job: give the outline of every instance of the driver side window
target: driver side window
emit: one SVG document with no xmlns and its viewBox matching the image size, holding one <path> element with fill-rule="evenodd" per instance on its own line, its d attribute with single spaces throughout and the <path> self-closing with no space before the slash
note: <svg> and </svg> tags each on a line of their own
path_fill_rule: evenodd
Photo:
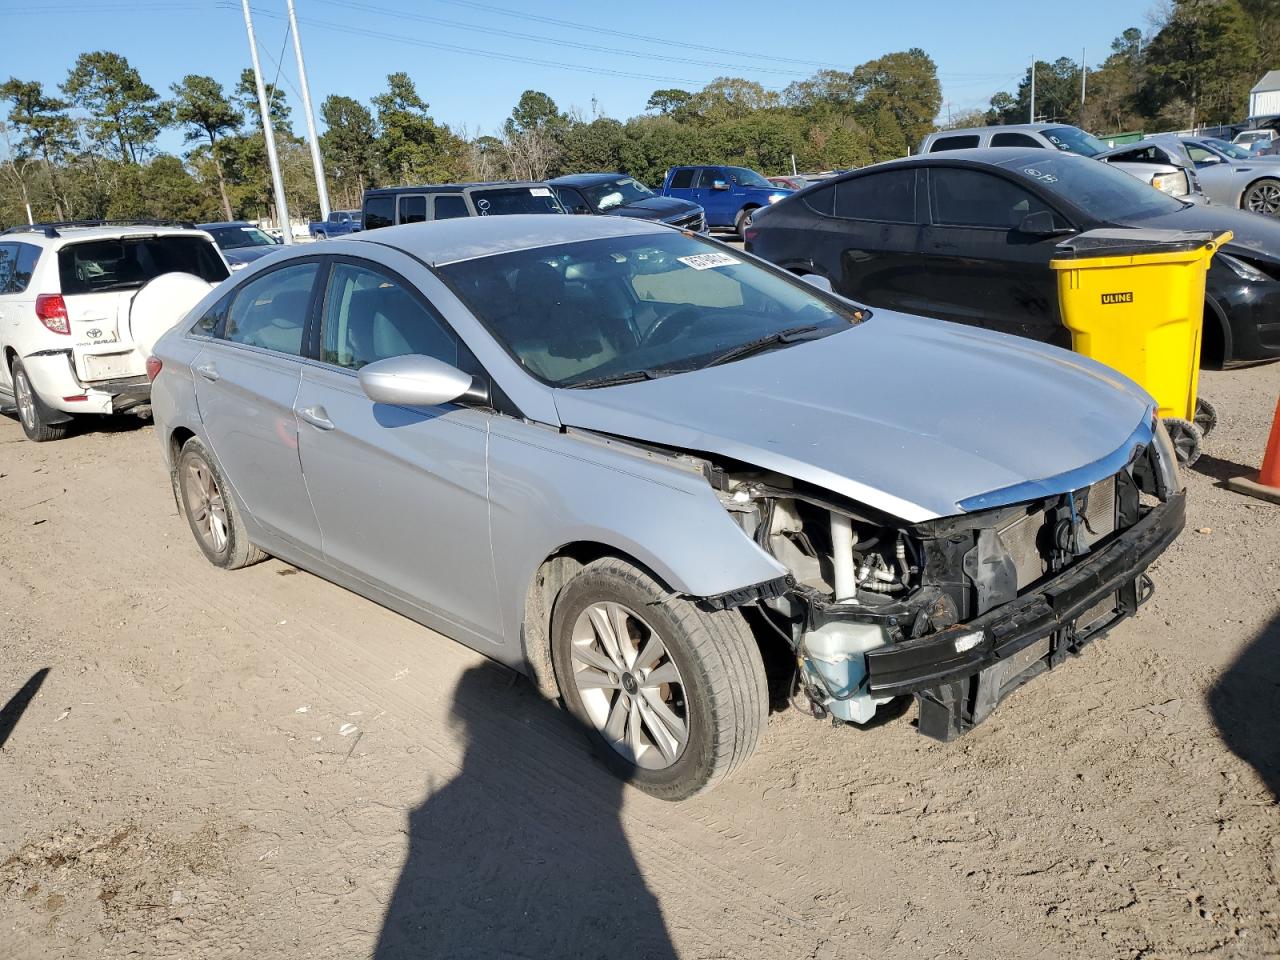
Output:
<svg viewBox="0 0 1280 960">
<path fill-rule="evenodd" d="M 336 263 L 331 273 L 324 301 L 322 331 L 322 361 L 355 370 L 376 361 L 409 354 L 427 355 L 456 366 L 458 362 L 458 346 L 455 338 L 422 303 L 399 283 L 384 273 L 350 263 Z"/>
</svg>

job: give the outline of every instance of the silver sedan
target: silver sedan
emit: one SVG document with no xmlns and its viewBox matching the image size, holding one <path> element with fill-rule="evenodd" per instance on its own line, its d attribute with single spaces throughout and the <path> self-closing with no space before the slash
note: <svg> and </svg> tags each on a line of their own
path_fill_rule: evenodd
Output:
<svg viewBox="0 0 1280 960">
<path fill-rule="evenodd" d="M 1204 192 L 1212 201 L 1270 216 L 1280 216 L 1280 157 L 1253 156 L 1240 146 L 1213 138 L 1182 138 L 1182 142 L 1195 166 Z"/>
<path fill-rule="evenodd" d="M 655 224 L 617 218 L 513 216 L 406 225 L 264 257 L 215 290 L 157 344 L 150 363 L 156 426 L 177 496 L 199 547 L 214 565 L 235 569 L 273 555 L 371 598 L 529 675 L 546 695 L 561 698 L 608 764 L 645 791 L 674 800 L 718 784 L 757 747 L 773 696 L 842 723 L 865 723 L 894 698 L 916 696 L 921 733 L 946 741 L 971 729 L 1026 678 L 1057 664 L 1136 609 L 1150 592 L 1144 570 L 1182 528 L 1184 500 L 1172 446 L 1145 393 L 1112 371 L 1075 355 L 1020 339 L 887 311 L 870 311 L 714 241 Z"/>
</svg>

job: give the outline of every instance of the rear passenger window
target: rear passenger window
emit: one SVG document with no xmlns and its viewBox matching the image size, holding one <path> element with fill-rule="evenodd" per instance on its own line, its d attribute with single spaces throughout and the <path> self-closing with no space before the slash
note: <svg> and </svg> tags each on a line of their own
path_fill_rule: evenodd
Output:
<svg viewBox="0 0 1280 960">
<path fill-rule="evenodd" d="M 998 133 L 993 136 L 991 142 L 991 147 L 1020 147 L 1045 148 L 1041 142 L 1026 134 L 1016 133 Z"/>
<path fill-rule="evenodd" d="M 31 244 L 19 243 L 18 248 L 17 266 L 15 278 L 17 288 L 15 292 L 24 292 L 31 281 L 37 263 L 41 254 L 41 248 Z"/>
<path fill-rule="evenodd" d="M 979 135 L 955 135 L 957 136 L 941 137 L 935 140 L 931 146 L 929 152 L 936 152 L 972 148 L 979 146 L 980 140 Z"/>
<path fill-rule="evenodd" d="M 338 263 L 332 270 L 326 294 L 322 335 L 322 360 L 354 370 L 376 361 L 409 354 L 427 355 L 456 366 L 458 361 L 457 341 L 425 306 L 399 283 L 382 272 L 354 264 Z"/>
<path fill-rule="evenodd" d="M 0 294 L 10 294 L 19 292 L 16 279 L 18 245 L 14 243 L 0 244 Z"/>
<path fill-rule="evenodd" d="M 318 264 L 311 262 L 278 269 L 246 283 L 235 297 L 228 314 L 224 336 L 229 341 L 300 356 L 307 313 Z"/>
<path fill-rule="evenodd" d="M 834 215 L 839 218 L 898 223 L 916 223 L 915 204 L 915 190 L 916 176 L 914 170 L 899 170 L 858 177 L 838 183 L 835 188 Z"/>
<path fill-rule="evenodd" d="M 695 170 L 691 169 L 682 169 L 673 174 L 670 184 L 670 188 L 690 188 L 692 187 Z"/>
<path fill-rule="evenodd" d="M 399 217 L 398 222 L 402 224 L 424 222 L 426 218 L 426 197 L 422 195 L 409 195 L 399 197 Z"/>
<path fill-rule="evenodd" d="M 828 216 L 833 214 L 836 189 L 835 184 L 810 191 L 802 197 L 804 203 L 815 212 Z"/>
<path fill-rule="evenodd" d="M 1000 229 L 1017 228 L 1028 214 L 1043 211 L 1053 212 L 1046 204 L 1019 186 L 1003 178 L 975 170 L 936 168 L 929 173 L 931 178 L 934 222 L 941 225 L 967 226 Z"/>
<path fill-rule="evenodd" d="M 365 199 L 363 210 L 363 228 L 367 230 L 391 226 L 394 222 L 394 196 L 378 196 Z"/>
<path fill-rule="evenodd" d="M 433 219 L 438 220 L 469 217 L 469 212 L 464 197 L 460 195 L 436 195 L 434 198 Z"/>
</svg>

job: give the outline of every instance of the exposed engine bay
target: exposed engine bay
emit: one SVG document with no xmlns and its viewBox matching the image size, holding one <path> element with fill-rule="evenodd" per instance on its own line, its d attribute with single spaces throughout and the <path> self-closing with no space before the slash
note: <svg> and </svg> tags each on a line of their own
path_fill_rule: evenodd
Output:
<svg viewBox="0 0 1280 960">
<path fill-rule="evenodd" d="M 1038 672 L 1052 666 L 1134 610 L 1151 592 L 1142 566 L 1128 566 L 1122 583 L 1067 619 L 1058 613 L 1043 636 L 1001 644 L 1014 628 L 1000 621 L 1002 610 L 1045 604 L 1036 593 L 1053 592 L 1071 570 L 1118 542 L 1150 513 L 1182 490 L 1171 450 L 1161 451 L 1165 431 L 1157 426 L 1154 437 L 1118 472 L 1069 492 L 910 525 L 784 476 L 739 465 L 703 463 L 703 472 L 744 532 L 790 571 L 785 580 L 718 600 L 722 606 L 757 605 L 763 618 L 788 641 L 796 659 L 795 689 L 815 716 L 862 725 L 872 720 L 878 708 L 902 693 L 914 693 L 920 702 L 920 733 L 951 740 L 982 720 L 1003 696 Z M 950 641 L 934 675 L 925 664 L 911 676 L 877 684 L 871 664 L 887 652 L 945 633 Z M 986 651 L 1001 659 L 968 679 L 956 677 L 955 659 Z M 1010 613 L 1011 624 L 1030 623 L 1030 613 Z"/>
</svg>

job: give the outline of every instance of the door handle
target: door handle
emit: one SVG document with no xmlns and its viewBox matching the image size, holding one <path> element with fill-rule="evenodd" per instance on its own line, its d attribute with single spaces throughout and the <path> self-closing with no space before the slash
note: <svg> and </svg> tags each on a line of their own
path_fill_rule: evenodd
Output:
<svg viewBox="0 0 1280 960">
<path fill-rule="evenodd" d="M 331 430 L 335 428 L 334 422 L 329 419 L 323 406 L 317 405 L 298 409 L 297 413 L 300 418 L 315 427 L 322 430 Z"/>
<path fill-rule="evenodd" d="M 196 372 L 209 381 L 215 381 L 219 379 L 219 374 L 215 366 L 212 362 L 206 362 L 195 367 Z"/>
</svg>

